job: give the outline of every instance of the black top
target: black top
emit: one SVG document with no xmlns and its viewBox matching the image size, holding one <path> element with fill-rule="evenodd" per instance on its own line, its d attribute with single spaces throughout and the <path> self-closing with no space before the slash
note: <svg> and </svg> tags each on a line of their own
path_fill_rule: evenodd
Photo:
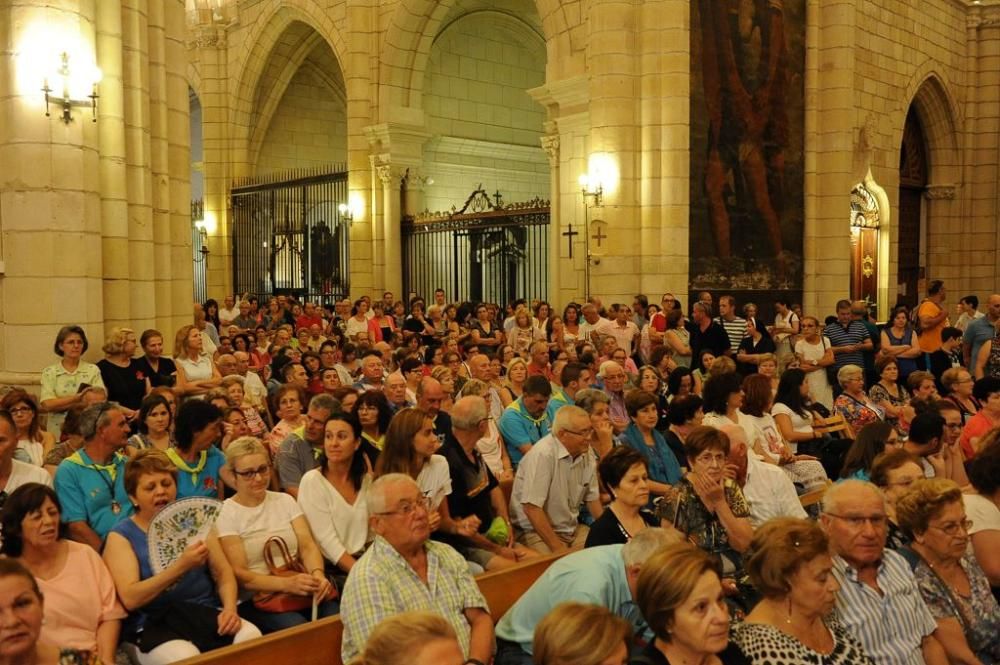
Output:
<svg viewBox="0 0 1000 665">
<path fill-rule="evenodd" d="M 692 350 L 692 369 L 698 369 L 707 370 L 701 364 L 700 354 L 705 350 L 711 350 L 717 357 L 722 355 L 731 348 L 730 340 L 724 328 L 714 320 L 703 333 L 696 325 L 690 336 L 690 346 Z"/>
<path fill-rule="evenodd" d="M 666 442 L 676 457 L 682 467 L 687 467 L 687 457 L 684 449 L 684 445 L 677 434 L 668 428 L 662 434 Z"/>
<path fill-rule="evenodd" d="M 448 462 L 452 485 L 452 492 L 447 498 L 449 511 L 452 519 L 460 519 L 475 514 L 480 520 L 480 533 L 487 533 L 495 516 L 491 501 L 491 492 L 499 484 L 484 462 L 478 450 L 473 450 L 475 462 L 471 461 L 456 440 L 452 439 L 438 451 Z M 450 543 L 454 542 L 467 547 L 470 543 L 464 539 L 440 533 L 440 540 Z"/>
<path fill-rule="evenodd" d="M 146 378 L 150 379 L 150 383 L 153 388 L 164 386 L 167 387 L 173 387 L 176 382 L 176 365 L 172 359 L 161 356 L 158 361 L 158 366 L 157 371 L 153 369 L 146 356 L 143 356 L 133 361 Z"/>
<path fill-rule="evenodd" d="M 671 665 L 670 661 L 656 648 L 655 641 L 651 641 L 646 646 L 639 654 L 632 657 L 630 661 L 630 665 Z M 749 665 L 749 662 L 737 646 L 730 642 L 726 649 L 717 655 L 723 665 Z"/>
<path fill-rule="evenodd" d="M 403 328 L 405 332 L 417 334 L 420 336 L 422 345 L 427 346 L 433 346 L 438 342 L 434 334 L 425 334 L 425 324 L 416 318 L 410 316 L 404 321 Z M 427 325 L 430 325 L 429 320 Z"/>
<path fill-rule="evenodd" d="M 754 355 L 756 354 L 775 353 L 776 347 L 772 338 L 767 334 L 762 332 L 761 338 L 755 342 L 751 336 L 744 337 L 739 346 L 738 352 Z M 738 370 L 743 377 L 752 374 L 757 373 L 758 369 L 756 364 L 752 363 L 737 362 Z"/>
<path fill-rule="evenodd" d="M 122 367 L 103 358 L 97 363 L 108 394 L 108 400 L 115 402 L 131 410 L 138 410 L 146 391 L 145 374 L 133 358 L 127 367 Z"/>
<path fill-rule="evenodd" d="M 590 528 L 585 544 L 585 548 L 606 545 L 627 543 L 633 537 L 624 528 L 613 511 L 608 506 L 598 519 L 594 521 Z M 655 516 L 650 512 L 644 509 L 639 513 L 647 526 L 659 526 Z"/>
</svg>

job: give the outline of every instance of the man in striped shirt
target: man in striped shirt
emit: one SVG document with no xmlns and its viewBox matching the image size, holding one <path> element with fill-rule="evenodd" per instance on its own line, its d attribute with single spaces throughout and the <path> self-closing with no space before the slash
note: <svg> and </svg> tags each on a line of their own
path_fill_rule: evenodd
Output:
<svg viewBox="0 0 1000 665">
<path fill-rule="evenodd" d="M 836 308 L 838 321 L 824 327 L 823 333 L 830 341 L 835 360 L 834 365 L 838 370 L 844 366 L 853 364 L 863 368 L 864 364 L 863 351 L 872 351 L 874 347 L 873 342 L 865 325 L 859 320 L 853 320 L 851 312 L 851 303 L 847 300 L 842 300 L 837 303 Z"/>
<path fill-rule="evenodd" d="M 722 326 L 728 336 L 730 343 L 730 352 L 725 355 L 735 355 L 747 331 L 747 321 L 736 314 L 736 302 L 734 297 L 730 295 L 722 295 L 719 300 L 719 306 L 720 316 L 716 318 L 716 322 Z"/>
<path fill-rule="evenodd" d="M 876 486 L 860 480 L 847 480 L 830 487 L 824 498 L 820 524 L 829 537 L 835 555 L 833 573 L 840 586 L 836 609 L 839 621 L 863 646 L 876 665 L 943 665 L 949 662 L 936 636 L 937 624 L 925 604 L 909 566 L 901 555 L 885 548 L 888 525 L 884 497 Z"/>
</svg>

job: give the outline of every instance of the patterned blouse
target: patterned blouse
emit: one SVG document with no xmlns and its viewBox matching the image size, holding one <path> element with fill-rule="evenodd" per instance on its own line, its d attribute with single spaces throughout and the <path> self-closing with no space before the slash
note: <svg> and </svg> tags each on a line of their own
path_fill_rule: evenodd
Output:
<svg viewBox="0 0 1000 665">
<path fill-rule="evenodd" d="M 1000 663 L 1000 641 L 996 638 L 1000 631 L 1000 607 L 992 593 L 988 579 L 975 558 L 970 546 L 960 563 L 970 583 L 971 595 L 964 596 L 947 586 L 922 559 L 913 570 L 917 584 L 929 610 L 935 619 L 954 618 L 959 621 L 970 648 L 983 663 Z"/>
<path fill-rule="evenodd" d="M 897 382 L 897 388 L 898 396 L 893 396 L 886 387 L 880 383 L 876 383 L 869 391 L 869 399 L 877 404 L 881 402 L 886 401 L 895 408 L 899 408 L 906 405 L 910 398 L 909 394 L 905 387 L 901 384 Z M 909 423 L 904 423 L 897 417 L 893 417 L 886 415 L 886 421 L 893 425 L 897 432 L 902 436 L 906 437 L 909 427 Z"/>
<path fill-rule="evenodd" d="M 881 408 L 870 402 L 864 402 L 843 393 L 834 400 L 834 412 L 842 414 L 855 433 L 859 432 L 863 427 L 874 422 L 879 422 L 885 418 Z"/>
<path fill-rule="evenodd" d="M 826 665 L 874 665 L 860 643 L 832 616 L 824 621 L 834 641 L 834 648 L 828 655 L 812 650 L 793 637 L 783 632 L 777 627 L 765 624 L 744 622 L 736 625 L 733 630 L 733 642 L 738 645 L 750 664 L 786 665 L 815 664 Z"/>
</svg>

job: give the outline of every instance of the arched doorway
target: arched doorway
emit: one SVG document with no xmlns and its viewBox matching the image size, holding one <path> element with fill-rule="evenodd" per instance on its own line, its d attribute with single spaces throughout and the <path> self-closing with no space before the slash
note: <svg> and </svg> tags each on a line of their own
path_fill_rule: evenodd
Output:
<svg viewBox="0 0 1000 665">
<path fill-rule="evenodd" d="M 862 300 L 866 302 L 877 317 L 878 307 L 884 305 L 878 301 L 880 254 L 880 235 L 881 217 L 879 204 L 875 195 L 864 182 L 856 185 L 851 194 L 851 297 L 852 301 Z"/>
<path fill-rule="evenodd" d="M 928 179 L 927 146 L 924 129 L 915 109 L 911 106 L 906 119 L 900 153 L 899 202 L 897 218 L 899 226 L 898 241 L 898 303 L 912 308 L 918 303 L 922 280 L 925 276 L 926 222 L 923 201 Z"/>
</svg>

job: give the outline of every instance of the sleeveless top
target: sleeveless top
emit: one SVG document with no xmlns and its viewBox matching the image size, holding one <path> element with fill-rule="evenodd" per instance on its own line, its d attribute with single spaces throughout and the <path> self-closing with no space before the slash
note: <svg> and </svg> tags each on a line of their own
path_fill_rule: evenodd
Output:
<svg viewBox="0 0 1000 665">
<path fill-rule="evenodd" d="M 214 585 L 209 573 L 208 566 L 204 565 L 189 571 L 173 585 L 146 605 L 130 614 L 127 623 L 127 628 L 134 632 L 140 631 L 147 617 L 167 609 L 172 602 L 184 601 L 212 607 L 219 606 Z M 111 529 L 126 539 L 132 547 L 139 564 L 139 575 L 141 581 L 153 576 L 149 556 L 148 535 L 131 519 L 125 519 Z"/>
<path fill-rule="evenodd" d="M 910 326 L 907 326 L 903 335 L 899 337 L 893 336 L 893 330 L 891 326 L 887 326 L 883 329 L 890 341 L 891 346 L 909 345 L 912 347 L 914 343 L 913 339 L 914 335 L 913 330 Z M 916 359 L 912 358 L 901 358 L 897 357 L 896 362 L 899 369 L 899 381 L 902 385 L 908 375 L 919 368 Z"/>
</svg>

